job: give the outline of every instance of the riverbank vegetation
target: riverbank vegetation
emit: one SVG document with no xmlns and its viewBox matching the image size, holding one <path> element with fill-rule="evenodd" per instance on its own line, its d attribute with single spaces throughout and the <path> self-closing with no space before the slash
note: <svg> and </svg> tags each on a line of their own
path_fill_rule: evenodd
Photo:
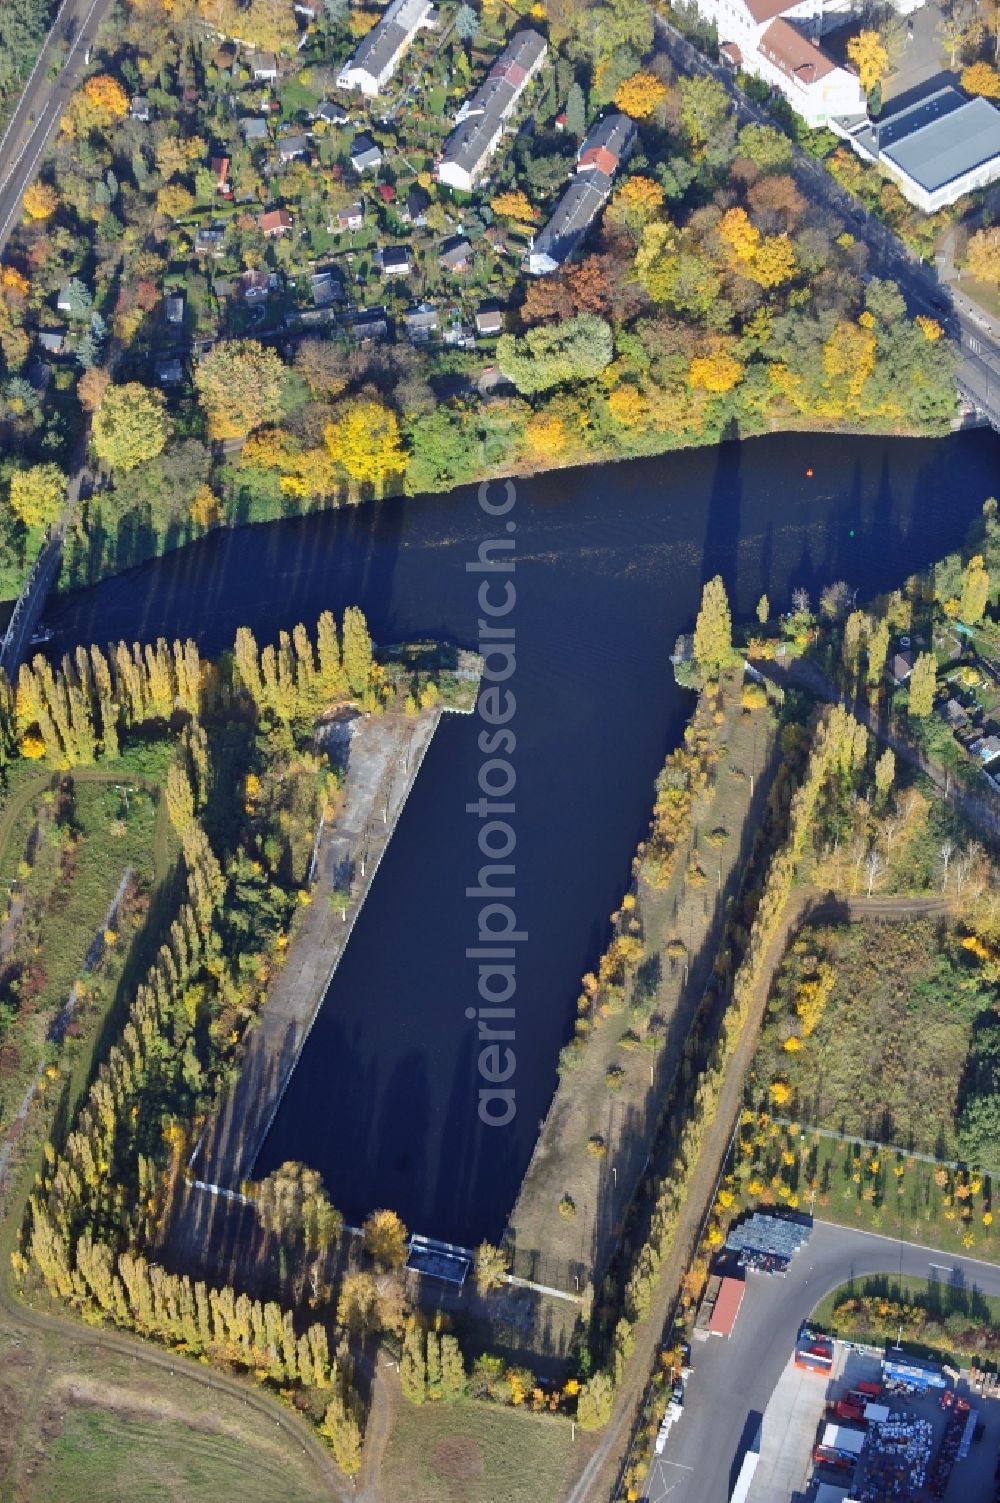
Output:
<svg viewBox="0 0 1000 1503">
<path fill-rule="evenodd" d="M 112 12 L 7 252 L 0 280 L 0 437 L 8 457 L 0 471 L 0 557 L 9 589 L 30 564 L 42 531 L 62 510 L 63 483 L 88 436 L 93 462 L 108 482 L 76 512 L 64 561 L 64 584 L 82 584 L 213 529 L 396 492 L 440 491 L 472 479 L 636 455 L 793 426 L 943 433 L 955 410 L 951 349 L 933 320 L 910 320 L 896 285 L 867 275 L 865 249 L 829 209 L 806 201 L 790 174 L 790 144 L 777 129 L 738 125 L 723 87 L 711 79 L 677 78 L 655 47 L 652 14 L 639 0 L 609 0 L 529 17 L 547 33 L 551 55 L 531 93 L 534 132 L 502 147 L 490 185 L 467 196 L 436 184 L 431 170 L 451 113 L 486 69 L 523 11 L 444 6 L 440 36 L 422 39 L 397 83 L 410 92 L 366 125 L 384 159 L 368 174 L 351 165 L 353 126 L 324 118 L 361 13 L 326 8 L 298 35 L 292 21 L 275 31 L 276 79 L 253 78 L 253 54 L 211 30 L 230 15 L 199 1 L 130 0 Z M 522 264 L 529 236 L 550 216 L 587 128 L 612 101 L 635 114 L 639 140 L 582 260 L 550 277 L 527 279 Z M 425 304 L 452 317 L 425 342 L 409 340 L 407 314 Z M 406 251 L 408 275 L 384 275 L 386 249 Z M 486 306 L 500 314 L 483 333 L 479 313 Z"/>
</svg>

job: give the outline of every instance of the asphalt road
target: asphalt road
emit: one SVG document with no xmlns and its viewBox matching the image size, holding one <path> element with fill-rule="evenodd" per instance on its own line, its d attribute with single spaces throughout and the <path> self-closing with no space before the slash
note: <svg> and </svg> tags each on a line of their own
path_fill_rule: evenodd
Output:
<svg viewBox="0 0 1000 1503">
<path fill-rule="evenodd" d="M 93 46 L 99 26 L 111 0 L 63 0 L 55 22 L 23 91 L 18 106 L 0 143 L 0 251 L 18 220 L 22 195 L 36 174 L 39 164 L 66 105 L 85 67 L 88 50 Z M 53 77 L 54 66 L 61 63 Z"/>
<path fill-rule="evenodd" d="M 870 214 L 814 158 L 797 147 L 792 172 L 799 187 L 809 200 L 825 204 L 848 224 L 851 233 L 868 246 L 870 273 L 896 281 L 913 312 L 926 312 L 937 318 L 958 347 L 960 356 L 956 376 L 961 392 L 987 414 L 994 426 L 1000 430 L 1000 327 L 967 299 L 940 281 L 934 269 L 921 262 L 888 228 Z M 674 64 L 689 74 L 707 74 L 722 82 L 735 102 L 740 122 L 774 126 L 772 118 L 738 89 L 729 70 L 711 62 L 661 16 L 654 17 L 659 42 Z"/>
<path fill-rule="evenodd" d="M 929 1278 L 1000 1297 L 1000 1266 L 959 1257 L 853 1229 L 816 1222 L 809 1242 L 801 1249 L 784 1278 L 750 1273 L 743 1305 L 731 1338 L 694 1343 L 684 1416 L 670 1433 L 663 1457 L 656 1458 L 644 1496 L 655 1503 L 726 1503 L 744 1453 L 791 1353 L 800 1326 L 824 1296 L 853 1277 L 882 1273 Z"/>
</svg>

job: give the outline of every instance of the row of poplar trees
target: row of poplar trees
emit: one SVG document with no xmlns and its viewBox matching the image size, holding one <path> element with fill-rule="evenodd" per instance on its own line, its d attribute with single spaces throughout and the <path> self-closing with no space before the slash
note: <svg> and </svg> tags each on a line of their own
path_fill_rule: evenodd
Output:
<svg viewBox="0 0 1000 1503">
<path fill-rule="evenodd" d="M 220 1088 L 226 1065 L 218 1029 L 228 878 L 205 832 L 202 819 L 212 777 L 209 741 L 199 719 L 213 665 L 201 663 L 194 644 L 159 645 L 147 650 L 114 649 L 107 658 L 92 648 L 55 673 L 40 659 L 22 677 L 18 695 L 24 724 L 37 727 L 52 755 L 75 761 L 94 754 L 98 740 L 110 755 L 109 731 L 150 716 L 166 719 L 179 707 L 193 717 L 182 733 L 176 762 L 167 773 L 166 798 L 170 817 L 181 838 L 185 886 L 174 921 L 149 971 L 135 992 L 121 1035 L 99 1067 L 60 1152 L 48 1147 L 46 1167 L 30 1199 L 28 1229 L 20 1264 L 36 1269 L 54 1295 L 130 1329 L 195 1353 L 239 1364 L 276 1382 L 310 1385 L 331 1391 L 322 1428 L 344 1465 L 353 1464 L 360 1444 L 360 1408 L 345 1360 L 331 1364 L 326 1331 L 319 1322 L 297 1332 L 291 1310 L 163 1270 L 145 1256 L 188 1149 L 188 1121 Z M 321 679 L 323 698 L 351 691 L 335 627 L 329 617 L 318 635 L 330 666 L 336 641 L 337 675 Z M 343 634 L 355 652 L 364 618 Z M 323 670 L 313 654 L 315 676 Z"/>
<path fill-rule="evenodd" d="M 221 685 L 216 666 L 202 659 L 194 640 L 168 642 L 162 638 L 152 645 L 118 643 L 104 652 L 98 646 L 79 647 L 55 668 L 40 654 L 20 668 L 13 708 L 0 695 L 0 722 L 22 749 L 66 767 L 91 764 L 99 757 L 116 758 L 128 728 L 151 721 L 168 721 L 179 711 L 194 719 L 217 707 Z M 364 615 L 357 607 L 347 607 L 340 631 L 330 611 L 320 615 L 314 640 L 301 623 L 261 651 L 249 629 L 238 629 L 233 652 L 236 686 L 245 692 L 259 713 L 286 723 L 315 715 L 330 704 L 353 697 L 370 706 L 380 677 Z"/>
</svg>

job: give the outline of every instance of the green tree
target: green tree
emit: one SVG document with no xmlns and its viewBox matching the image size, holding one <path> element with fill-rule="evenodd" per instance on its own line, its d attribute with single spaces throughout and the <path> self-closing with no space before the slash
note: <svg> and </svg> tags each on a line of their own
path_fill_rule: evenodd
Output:
<svg viewBox="0 0 1000 1503">
<path fill-rule="evenodd" d="M 586 110 L 583 90 L 578 82 L 574 81 L 569 88 L 566 101 L 566 127 L 568 132 L 579 139 L 586 133 Z"/>
<path fill-rule="evenodd" d="M 610 1374 L 603 1370 L 597 1372 L 582 1385 L 578 1399 L 577 1420 L 582 1430 L 595 1430 L 603 1427 L 610 1420 L 614 1398 L 614 1383 Z"/>
<path fill-rule="evenodd" d="M 522 394 L 532 394 L 560 385 L 588 379 L 596 375 L 610 364 L 614 354 L 612 327 L 603 319 L 593 314 L 584 314 L 550 325 L 538 325 L 521 338 L 504 333 L 497 342 L 497 360 L 502 372 L 511 379 Z"/>
<path fill-rule="evenodd" d="M 728 93 L 723 84 L 707 75 L 680 79 L 678 86 L 681 100 L 681 122 L 686 133 L 693 144 L 699 146 L 711 141 L 720 131 L 730 112 L 731 105 Z"/>
<path fill-rule="evenodd" d="M 11 477 L 9 498 L 11 509 L 27 528 L 44 528 L 56 522 L 65 504 L 66 478 L 58 466 L 52 463 L 44 463 L 21 470 L 15 470 Z"/>
<path fill-rule="evenodd" d="M 94 449 L 102 463 L 113 469 L 127 473 L 146 461 L 156 458 L 163 450 L 170 432 L 170 424 L 162 394 L 151 390 L 136 381 L 119 386 L 108 386 L 93 421 L 91 437 Z"/>
<path fill-rule="evenodd" d="M 794 153 L 792 143 L 784 133 L 770 126 L 754 124 L 749 124 L 740 131 L 737 138 L 739 154 L 753 162 L 760 171 L 767 173 L 782 173 L 792 164 Z"/>
<path fill-rule="evenodd" d="M 890 628 L 887 620 L 883 618 L 876 622 L 868 636 L 867 647 L 867 680 L 870 687 L 874 689 L 880 684 L 885 669 L 890 637 Z"/>
<path fill-rule="evenodd" d="M 453 1402 L 465 1395 L 467 1380 L 464 1361 L 457 1339 L 453 1335 L 445 1334 L 440 1337 L 440 1364 L 441 1368 L 440 1395 L 445 1402 Z"/>
<path fill-rule="evenodd" d="M 721 576 L 716 576 L 705 584 L 700 608 L 695 626 L 693 650 L 696 664 L 706 676 L 715 678 L 733 659 L 731 614 L 727 594 Z"/>
<path fill-rule="evenodd" d="M 913 718 L 925 718 L 932 713 L 937 669 L 936 659 L 931 652 L 922 652 L 917 658 L 908 682 L 908 714 Z"/>
</svg>

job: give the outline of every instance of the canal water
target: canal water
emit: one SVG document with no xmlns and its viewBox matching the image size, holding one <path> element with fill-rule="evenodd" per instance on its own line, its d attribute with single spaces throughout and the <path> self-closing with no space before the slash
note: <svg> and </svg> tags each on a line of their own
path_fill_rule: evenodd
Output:
<svg viewBox="0 0 1000 1503">
<path fill-rule="evenodd" d="M 1000 440 L 981 429 L 934 442 L 787 435 L 626 464 L 557 473 L 518 483 L 515 508 L 492 526 L 472 491 L 376 505 L 224 533 L 61 602 L 51 615 L 60 650 L 81 642 L 193 635 L 209 654 L 229 645 L 241 623 L 266 642 L 299 620 L 312 624 L 322 609 L 361 604 L 377 642 L 432 635 L 476 646 L 478 575 L 467 571 L 482 541 L 516 520 L 516 603 L 508 619 L 516 633 L 516 698 L 514 908 L 522 931 L 516 975 L 516 1117 L 502 1129 L 479 1121 L 476 1025 L 465 1014 L 476 1002 L 477 901 L 465 895 L 477 883 L 479 819 L 465 808 L 479 798 L 478 720 L 447 715 L 436 736 L 257 1165 L 261 1174 L 292 1158 L 321 1169 L 333 1200 L 353 1223 L 377 1206 L 392 1206 L 414 1230 L 471 1245 L 502 1230 L 555 1087 L 558 1052 L 571 1033 L 580 976 L 596 959 L 649 815 L 653 781 L 667 751 L 678 739 L 690 702 L 673 684 L 669 659 L 677 634 L 691 626 L 704 579 L 721 571 L 738 615 L 749 616 L 764 591 L 775 613 L 788 608 L 792 591 L 845 579 L 864 600 L 957 546 L 987 496 L 1000 491 Z"/>
</svg>

